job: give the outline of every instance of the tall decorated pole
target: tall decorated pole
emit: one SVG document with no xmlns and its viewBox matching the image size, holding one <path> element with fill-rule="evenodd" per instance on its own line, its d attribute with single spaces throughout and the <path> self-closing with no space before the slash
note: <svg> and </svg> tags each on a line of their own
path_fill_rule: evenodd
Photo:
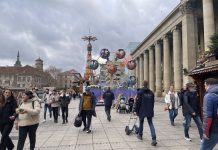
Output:
<svg viewBox="0 0 218 150">
<path fill-rule="evenodd" d="M 97 39 L 96 37 L 89 35 L 90 36 L 85 36 L 81 38 L 85 41 L 88 41 L 87 50 L 87 56 L 86 60 L 87 59 L 86 63 L 86 67 L 84 75 L 84 78 L 87 83 L 91 81 L 89 81 L 90 77 L 94 76 L 93 75 L 93 71 L 89 66 L 90 61 L 92 61 L 92 48 L 91 41 L 96 41 Z"/>
</svg>

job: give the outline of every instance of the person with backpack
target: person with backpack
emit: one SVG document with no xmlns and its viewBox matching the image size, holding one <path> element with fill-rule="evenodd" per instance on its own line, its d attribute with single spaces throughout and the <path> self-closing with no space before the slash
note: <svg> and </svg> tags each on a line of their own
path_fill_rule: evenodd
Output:
<svg viewBox="0 0 218 150">
<path fill-rule="evenodd" d="M 201 123 L 200 114 L 201 110 L 200 105 L 200 103 L 195 86 L 193 83 L 188 83 L 186 84 L 187 88 L 186 92 L 184 93 L 183 100 L 183 116 L 185 117 L 184 128 L 185 140 L 190 141 L 191 141 L 191 138 L 189 136 L 189 130 L 191 119 L 192 117 L 195 122 L 197 126 L 199 133 L 201 141 L 203 137 L 202 121 Z"/>
<path fill-rule="evenodd" d="M 143 81 L 142 84 L 143 88 L 139 90 L 139 91 L 137 94 L 137 99 L 135 104 L 134 113 L 135 115 L 139 116 L 139 120 L 140 124 L 139 127 L 138 134 L 137 138 L 141 140 L 142 140 L 143 132 L 144 118 L 147 118 L 148 125 L 149 125 L 152 138 L 152 142 L 151 144 L 152 146 L 156 146 L 157 144 L 156 138 L 156 134 L 152 119 L 153 119 L 154 115 L 154 94 L 148 87 L 148 83 L 147 81 Z"/>
<path fill-rule="evenodd" d="M 111 115 L 110 111 L 111 113 L 111 108 L 113 101 L 115 98 L 114 94 L 111 90 L 109 86 L 105 92 L 104 91 L 103 97 L 105 106 L 105 110 L 107 117 L 107 119 L 110 123 L 111 119 Z"/>
<path fill-rule="evenodd" d="M 40 113 L 41 109 L 40 107 L 39 100 L 35 97 L 34 97 L 32 92 L 31 91 L 27 91 L 25 92 L 24 92 L 22 101 L 16 111 L 18 115 L 18 117 L 16 121 L 16 127 L 19 131 L 19 134 L 17 146 L 17 150 L 23 150 L 25 142 L 27 135 L 29 135 L 30 150 L 34 150 L 36 142 L 36 133 L 39 123 Z"/>
<path fill-rule="evenodd" d="M 204 97 L 203 106 L 203 136 L 203 141 L 201 146 L 201 150 L 211 150 L 215 147 L 218 142 L 218 79 L 213 78 L 209 78 L 205 80 L 205 85 L 206 93 Z"/>
<path fill-rule="evenodd" d="M 165 99 L 165 103 L 166 103 L 168 107 L 169 113 L 170 122 L 172 126 L 175 126 L 174 121 L 178 114 L 179 102 L 179 97 L 177 93 L 178 92 L 175 92 L 173 84 L 172 86 L 171 84 L 169 92 L 166 94 Z"/>
</svg>

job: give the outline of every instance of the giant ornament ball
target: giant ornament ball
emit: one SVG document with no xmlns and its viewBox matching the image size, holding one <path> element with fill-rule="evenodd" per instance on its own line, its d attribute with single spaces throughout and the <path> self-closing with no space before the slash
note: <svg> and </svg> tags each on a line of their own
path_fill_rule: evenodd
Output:
<svg viewBox="0 0 218 150">
<path fill-rule="evenodd" d="M 88 63 L 88 67 L 93 70 L 96 70 L 98 68 L 99 64 L 97 60 L 90 60 Z"/>
<path fill-rule="evenodd" d="M 136 68 L 136 62 L 133 60 L 131 60 L 127 62 L 126 67 L 130 70 L 132 70 Z"/>
<path fill-rule="evenodd" d="M 126 53 L 125 52 L 123 49 L 118 49 L 116 53 L 116 57 L 120 59 L 123 59 L 124 58 Z"/>
<path fill-rule="evenodd" d="M 110 55 L 110 51 L 107 49 L 105 48 L 101 50 L 100 53 L 100 57 L 104 59 L 108 59 Z"/>
<path fill-rule="evenodd" d="M 117 67 L 112 63 L 108 63 L 107 66 L 107 71 L 112 75 L 117 71 Z"/>
</svg>

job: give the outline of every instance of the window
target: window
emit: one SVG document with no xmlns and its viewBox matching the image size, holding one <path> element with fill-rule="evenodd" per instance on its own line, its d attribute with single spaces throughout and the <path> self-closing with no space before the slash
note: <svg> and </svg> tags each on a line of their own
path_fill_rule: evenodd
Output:
<svg viewBox="0 0 218 150">
<path fill-rule="evenodd" d="M 18 77 L 18 81 L 20 82 L 21 81 L 21 77 Z"/>
<path fill-rule="evenodd" d="M 22 81 L 26 81 L 26 78 L 24 77 L 22 77 Z"/>
<path fill-rule="evenodd" d="M 27 82 L 30 82 L 31 78 L 29 75 L 27 78 Z"/>
</svg>

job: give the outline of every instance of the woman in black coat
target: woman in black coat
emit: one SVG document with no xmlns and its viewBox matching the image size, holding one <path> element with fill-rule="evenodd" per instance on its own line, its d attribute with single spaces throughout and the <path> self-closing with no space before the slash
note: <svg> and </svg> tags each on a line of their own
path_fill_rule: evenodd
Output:
<svg viewBox="0 0 218 150">
<path fill-rule="evenodd" d="M 0 131 L 2 135 L 0 143 L 0 150 L 6 150 L 7 147 L 9 149 L 7 150 L 12 150 L 14 147 L 14 145 L 12 141 L 9 136 L 10 133 L 13 127 L 14 121 L 16 117 L 16 114 L 17 102 L 14 97 L 11 90 L 5 90 L 3 94 L 0 95 Z"/>
</svg>

